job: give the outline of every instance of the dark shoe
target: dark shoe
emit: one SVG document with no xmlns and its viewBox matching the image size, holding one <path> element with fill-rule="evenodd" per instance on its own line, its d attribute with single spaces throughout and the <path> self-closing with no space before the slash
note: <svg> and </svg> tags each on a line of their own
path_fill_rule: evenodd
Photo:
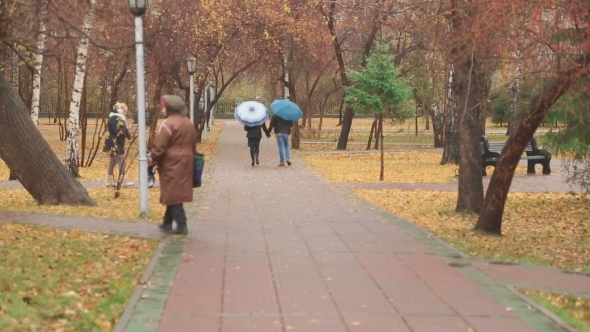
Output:
<svg viewBox="0 0 590 332">
<path fill-rule="evenodd" d="M 257 164 L 255 165 L 259 165 L 259 161 L 257 158 L 255 163 Z"/>
<path fill-rule="evenodd" d="M 174 235 L 187 235 L 188 233 L 188 229 L 185 227 L 178 227 L 168 232 L 169 234 Z"/>
<path fill-rule="evenodd" d="M 159 229 L 166 232 L 170 232 L 172 230 L 172 226 L 171 224 L 163 223 L 159 225 L 158 224 Z"/>
<path fill-rule="evenodd" d="M 277 166 L 285 166 L 284 163 L 281 163 Z"/>
<path fill-rule="evenodd" d="M 286 161 L 289 166 L 291 166 L 291 162 L 292 161 L 288 160 Z"/>
</svg>

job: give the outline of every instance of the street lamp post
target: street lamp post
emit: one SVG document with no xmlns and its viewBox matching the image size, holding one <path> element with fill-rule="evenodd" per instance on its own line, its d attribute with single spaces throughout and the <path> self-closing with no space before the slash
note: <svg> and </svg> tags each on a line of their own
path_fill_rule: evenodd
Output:
<svg viewBox="0 0 590 332">
<path fill-rule="evenodd" d="M 216 82 L 214 78 L 211 78 L 209 82 L 210 90 L 210 94 L 212 99 L 216 97 L 216 93 L 215 84 Z M 214 125 L 214 108 L 216 106 L 214 106 L 212 107 L 211 108 L 210 115 L 209 120 L 210 118 L 209 129 L 210 127 L 210 126 Z"/>
<path fill-rule="evenodd" d="M 190 80 L 189 89 L 190 89 L 189 96 L 189 105 L 190 111 L 189 111 L 191 123 L 192 122 L 194 126 L 194 75 L 196 71 L 196 65 L 197 59 L 192 55 L 190 55 L 186 60 L 188 71 L 190 76 Z"/>
<path fill-rule="evenodd" d="M 137 119 L 138 124 L 139 154 L 139 193 L 140 215 L 148 215 L 148 195 L 147 172 L 148 163 L 147 156 L 146 127 L 145 100 L 144 56 L 143 41 L 143 16 L 147 10 L 148 0 L 129 0 L 129 5 L 131 13 L 135 16 L 135 34 L 137 89 L 137 110 L 138 114 Z"/>
</svg>

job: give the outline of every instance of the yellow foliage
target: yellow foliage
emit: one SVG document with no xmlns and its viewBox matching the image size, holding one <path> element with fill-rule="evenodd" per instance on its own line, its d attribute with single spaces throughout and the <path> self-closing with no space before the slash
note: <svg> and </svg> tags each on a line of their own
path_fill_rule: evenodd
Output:
<svg viewBox="0 0 590 332">
<path fill-rule="evenodd" d="M 586 270 L 590 265 L 590 243 L 587 239 L 590 232 L 590 202 L 588 198 L 562 193 L 510 193 L 505 208 L 503 222 L 503 237 L 488 236 L 472 231 L 477 219 L 476 215 L 462 215 L 454 212 L 458 193 L 452 192 L 388 190 L 368 190 L 354 189 L 353 193 L 369 202 L 418 225 L 474 256 L 512 261 L 525 261 L 578 271 Z"/>
<path fill-rule="evenodd" d="M 440 165 L 441 155 L 437 153 L 410 151 L 385 153 L 385 182 L 406 183 L 449 183 L 454 182 L 457 166 L 452 164 Z M 380 153 L 369 153 L 365 154 L 342 154 L 306 155 L 301 157 L 327 176 L 331 181 L 340 182 L 379 182 L 380 164 Z M 526 172 L 526 167 L 519 166 L 516 172 Z"/>
</svg>

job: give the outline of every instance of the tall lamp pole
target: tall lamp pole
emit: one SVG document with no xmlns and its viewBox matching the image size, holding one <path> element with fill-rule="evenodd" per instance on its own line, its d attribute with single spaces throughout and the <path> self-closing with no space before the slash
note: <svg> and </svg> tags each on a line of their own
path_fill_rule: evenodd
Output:
<svg viewBox="0 0 590 332">
<path fill-rule="evenodd" d="M 190 89 L 189 96 L 189 109 L 190 119 L 194 126 L 194 75 L 196 71 L 196 65 L 197 59 L 192 55 L 190 55 L 186 60 L 188 71 L 190 76 L 190 80 L 189 89 Z"/>
<path fill-rule="evenodd" d="M 144 216 L 149 214 L 148 205 L 148 195 L 147 172 L 148 163 L 147 156 L 146 127 L 145 96 L 144 58 L 143 39 L 143 15 L 147 12 L 148 0 L 129 0 L 129 5 L 131 13 L 135 16 L 135 35 L 137 87 L 137 99 L 139 151 L 139 196 L 140 214 Z"/>
<path fill-rule="evenodd" d="M 209 82 L 210 87 L 210 91 L 211 99 L 212 99 L 216 97 L 216 89 L 215 84 L 216 82 L 214 78 L 211 78 Z M 209 130 L 212 125 L 214 125 L 214 107 L 211 107 L 210 115 L 209 119 L 210 121 L 209 126 Z"/>
</svg>

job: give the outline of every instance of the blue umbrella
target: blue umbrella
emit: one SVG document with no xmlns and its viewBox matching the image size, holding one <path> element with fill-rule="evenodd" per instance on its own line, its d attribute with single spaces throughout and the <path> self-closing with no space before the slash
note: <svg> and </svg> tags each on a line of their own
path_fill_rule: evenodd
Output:
<svg viewBox="0 0 590 332">
<path fill-rule="evenodd" d="M 285 120 L 290 121 L 295 121 L 303 117 L 303 113 L 301 109 L 298 105 L 287 99 L 279 99 L 274 101 L 270 105 L 275 115 Z"/>
<path fill-rule="evenodd" d="M 234 115 L 238 122 L 244 125 L 249 126 L 253 126 L 262 125 L 268 118 L 268 112 L 266 107 L 261 103 L 254 101 L 246 101 L 241 103 L 235 108 Z"/>
</svg>

